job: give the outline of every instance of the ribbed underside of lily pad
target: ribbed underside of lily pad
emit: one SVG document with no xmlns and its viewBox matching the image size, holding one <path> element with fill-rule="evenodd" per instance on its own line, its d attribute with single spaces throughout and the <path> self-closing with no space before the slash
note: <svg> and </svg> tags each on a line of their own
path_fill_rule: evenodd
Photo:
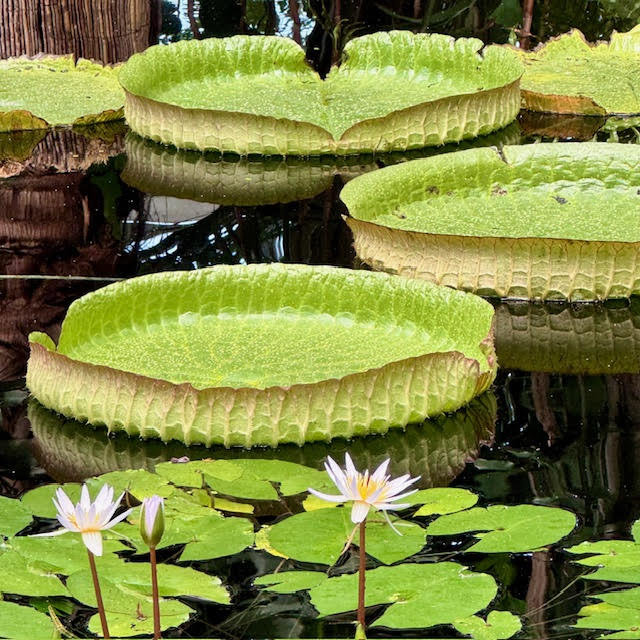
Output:
<svg viewBox="0 0 640 640">
<path fill-rule="evenodd" d="M 64 322 L 57 348 L 46 334 L 31 333 L 27 385 L 34 396 L 44 405 L 64 415 L 135 435 L 195 443 L 247 446 L 312 441 L 377 433 L 460 407 L 488 388 L 496 374 L 491 325 L 494 310 L 481 299 L 417 281 L 399 280 L 385 275 L 330 268 L 278 264 L 212 268 L 194 272 L 161 273 L 111 285 L 73 302 Z"/>
<path fill-rule="evenodd" d="M 0 131 L 37 129 L 61 125 L 83 125 L 121 119 L 123 115 L 124 93 L 118 82 L 116 69 L 83 59 L 75 62 L 72 55 L 58 56 L 43 55 L 35 58 L 22 57 L 0 60 Z"/>
<path fill-rule="evenodd" d="M 256 448 L 244 453 L 245 457 L 284 460 L 322 469 L 328 455 L 340 461 L 348 451 L 364 468 L 375 468 L 388 457 L 393 458 L 395 473 L 421 476 L 420 484 L 425 487 L 446 486 L 464 467 L 467 461 L 477 456 L 480 445 L 491 441 L 494 437 L 497 406 L 495 395 L 490 390 L 454 413 L 440 416 L 420 424 L 412 425 L 403 430 L 391 430 L 383 435 L 375 435 L 349 440 L 337 438 L 328 443 L 309 443 L 302 445 L 282 445 L 275 448 Z M 128 438 L 125 434 L 107 435 L 106 430 L 89 428 L 83 424 L 48 410 L 32 398 L 28 408 L 28 416 L 34 433 L 33 446 L 34 454 L 40 465 L 58 482 L 79 482 L 88 477 L 118 470 L 135 469 L 153 470 L 156 464 L 185 456 L 191 459 L 235 457 L 237 451 L 220 448 L 189 447 L 177 442 L 166 444 L 156 441 L 143 441 Z"/>
<path fill-rule="evenodd" d="M 636 146 L 607 143 L 549 143 L 497 149 L 475 149 L 407 163 L 355 178 L 340 193 L 352 216 L 347 221 L 354 234 L 355 249 L 360 258 L 376 269 L 428 280 L 485 295 L 524 299 L 558 299 L 587 300 L 628 297 L 640 293 L 640 226 L 636 223 L 640 198 L 640 150 Z"/>
<path fill-rule="evenodd" d="M 125 114 L 132 129 L 142 136 L 181 148 L 266 155 L 299 155 L 342 154 L 417 148 L 479 136 L 503 127 L 514 119 L 519 108 L 519 79 L 523 69 L 516 53 L 493 45 L 482 50 L 482 41 L 406 32 L 382 32 L 353 39 L 345 46 L 343 65 L 333 69 L 324 81 L 306 63 L 304 51 L 292 40 L 269 36 L 237 36 L 230 38 L 180 42 L 170 46 L 158 46 L 131 57 L 119 75 L 126 94 Z"/>
<path fill-rule="evenodd" d="M 521 83 L 523 107 L 535 111 L 592 115 L 625 115 L 640 114 L 640 24 L 627 33 L 613 33 L 610 41 L 589 45 L 580 31 L 576 30 L 551 40 L 532 52 L 519 52 L 525 64 L 525 71 Z"/>
<path fill-rule="evenodd" d="M 590 375 L 632 373 L 640 373 L 640 310 L 635 298 L 630 307 L 612 308 L 598 304 L 570 305 L 566 303 L 545 304 L 520 302 L 502 303 L 496 309 L 495 345 L 500 365 L 507 369 L 575 375 L 586 374 Z"/>
</svg>

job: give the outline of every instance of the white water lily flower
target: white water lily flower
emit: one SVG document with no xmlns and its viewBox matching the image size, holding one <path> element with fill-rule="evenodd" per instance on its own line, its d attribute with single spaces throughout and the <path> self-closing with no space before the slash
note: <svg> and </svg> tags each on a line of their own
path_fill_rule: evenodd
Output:
<svg viewBox="0 0 640 640">
<path fill-rule="evenodd" d="M 386 460 L 370 475 L 368 469 L 363 473 L 357 471 L 348 453 L 344 455 L 346 470 L 344 472 L 330 456 L 326 459 L 325 468 L 341 495 L 334 495 L 324 494 L 309 487 L 309 492 L 324 500 L 337 503 L 353 501 L 351 520 L 358 525 L 365 520 L 371 508 L 382 511 L 392 528 L 399 533 L 389 519 L 387 511 L 398 510 L 408 507 L 408 503 L 395 502 L 414 493 L 418 490 L 404 491 L 411 485 L 417 481 L 419 477 L 412 478 L 407 474 L 392 480 L 386 472 L 391 459 Z"/>
<path fill-rule="evenodd" d="M 68 531 L 81 533 L 83 542 L 90 552 L 97 556 L 101 556 L 103 548 L 102 541 L 102 531 L 111 528 L 129 515 L 132 509 L 128 509 L 114 518 L 112 517 L 119 505 L 124 493 L 119 496 L 117 500 L 113 501 L 114 489 L 106 483 L 98 494 L 94 502 L 91 502 L 87 485 L 82 486 L 80 502 L 74 505 L 62 488 L 58 488 L 53 502 L 57 510 L 57 518 L 64 529 L 39 535 L 46 536 L 62 535 Z"/>
</svg>

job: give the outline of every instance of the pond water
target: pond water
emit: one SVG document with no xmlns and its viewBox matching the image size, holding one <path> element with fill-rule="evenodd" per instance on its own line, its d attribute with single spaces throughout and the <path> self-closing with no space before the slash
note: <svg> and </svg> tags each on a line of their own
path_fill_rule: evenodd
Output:
<svg viewBox="0 0 640 640">
<path fill-rule="evenodd" d="M 80 134 L 52 132 L 39 141 L 13 135 L 1 139 L 0 222 L 2 273 L 0 280 L 0 416 L 0 495 L 16 497 L 32 487 L 52 481 L 76 481 L 115 469 L 148 468 L 171 458 L 234 457 L 245 455 L 242 451 L 217 451 L 115 437 L 63 419 L 28 401 L 24 385 L 28 332 L 39 329 L 56 337 L 67 306 L 81 295 L 119 279 L 166 270 L 199 268 L 222 263 L 298 262 L 360 268 L 338 195 L 342 184 L 359 173 L 421 155 L 411 154 L 321 161 L 241 159 L 180 153 L 145 143 L 118 126 Z M 566 507 L 578 515 L 579 527 L 561 546 L 589 539 L 628 537 L 631 523 L 640 515 L 640 431 L 640 300 L 592 305 L 535 304 L 496 302 L 496 342 L 501 369 L 492 391 L 458 414 L 391 434 L 347 443 L 263 450 L 251 455 L 282 458 L 320 468 L 328 452 L 340 459 L 346 450 L 371 467 L 390 454 L 395 472 L 421 473 L 423 486 L 458 486 L 477 491 L 482 504 L 528 503 Z M 353 633 L 348 616 L 318 622 L 305 595 L 278 596 L 254 589 L 252 578 L 277 569 L 280 560 L 261 551 L 249 551 L 206 563 L 204 569 L 221 576 L 233 588 L 235 608 L 199 604 L 200 617 L 187 628 L 191 637 L 345 637 Z M 582 571 L 559 549 L 518 555 L 465 556 L 463 562 L 495 576 L 502 586 L 495 606 L 524 615 L 526 634 L 531 637 L 576 636 L 570 625 L 592 586 L 577 578 Z M 524 114 L 519 122 L 486 139 L 464 144 L 534 143 L 547 133 Z M 432 542 L 415 561 L 431 561 L 438 552 L 450 553 L 452 548 Z M 413 635 L 373 628 L 370 637 Z M 454 147 L 425 151 L 425 155 L 452 151 Z M 632 131 L 624 139 L 633 144 L 636 136 Z"/>
</svg>

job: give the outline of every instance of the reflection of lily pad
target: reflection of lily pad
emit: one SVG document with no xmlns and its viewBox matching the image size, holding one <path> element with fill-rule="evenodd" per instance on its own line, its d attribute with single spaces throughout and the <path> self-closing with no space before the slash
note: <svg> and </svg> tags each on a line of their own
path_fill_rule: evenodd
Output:
<svg viewBox="0 0 640 640">
<path fill-rule="evenodd" d="M 377 269 L 499 297 L 586 300 L 627 297 L 640 292 L 640 264 L 637 259 L 640 243 L 640 228 L 637 223 L 637 211 L 640 204 L 640 149 L 635 145 L 604 143 L 550 143 L 493 149 L 476 149 L 419 160 L 367 174 L 350 181 L 340 193 L 352 217 L 347 220 L 354 234 L 355 249 L 360 258 Z"/>
<path fill-rule="evenodd" d="M 533 505 L 518 505 L 514 506 L 495 505 L 485 508 L 476 508 L 441 516 L 428 526 L 427 531 L 428 536 L 454 535 L 459 533 L 476 532 L 475 537 L 480 540 L 466 550 L 469 551 L 491 553 L 532 551 L 556 542 L 571 532 L 576 524 L 575 515 L 568 511 L 557 508 Z"/>
<path fill-rule="evenodd" d="M 410 425 L 404 431 L 392 430 L 386 434 L 349 440 L 335 439 L 330 443 L 313 443 L 302 445 L 284 445 L 274 449 L 256 448 L 242 453 L 244 458 L 278 458 L 321 469 L 327 455 L 341 461 L 348 450 L 361 467 L 375 468 L 387 457 L 392 458 L 392 467 L 395 474 L 421 475 L 420 486 L 444 486 L 462 470 L 466 461 L 474 457 L 481 442 L 492 440 L 497 409 L 495 396 L 488 391 L 452 415 L 443 415 L 419 425 Z M 28 414 L 34 435 L 33 450 L 40 464 L 57 480 L 62 482 L 81 481 L 88 477 L 112 471 L 144 468 L 151 471 L 160 462 L 187 457 L 191 459 L 237 457 L 237 452 L 220 448 L 188 447 L 177 442 L 140 441 L 121 434 L 108 436 L 106 430 L 88 428 L 83 424 L 60 416 L 31 399 L 29 403 Z"/>
<path fill-rule="evenodd" d="M 491 334 L 492 308 L 481 299 L 424 283 L 364 272 L 321 267 L 274 264 L 215 268 L 191 272 L 161 273 L 117 283 L 85 296 L 72 304 L 63 324 L 58 348 L 46 334 L 31 333 L 31 352 L 26 383 L 37 400 L 61 413 L 135 435 L 230 446 L 312 441 L 377 432 L 457 408 L 488 388 L 496 374 Z"/>
<path fill-rule="evenodd" d="M 613 33 L 610 41 L 589 45 L 580 31 L 576 30 L 551 40 L 532 52 L 520 52 L 526 67 L 521 83 L 523 107 L 535 111 L 591 115 L 626 114 L 640 114 L 640 25 L 626 33 Z"/>
<path fill-rule="evenodd" d="M 486 134 L 508 124 L 516 115 L 519 104 L 518 80 L 523 69 L 515 52 L 491 45 L 479 53 L 483 43 L 474 39 L 454 39 L 441 35 L 392 31 L 373 34 L 351 40 L 344 49 L 345 63 L 333 70 L 324 81 L 306 64 L 304 51 L 292 40 L 265 36 L 237 36 L 232 38 L 185 41 L 168 46 L 158 46 L 131 57 L 123 68 L 119 78 L 126 91 L 126 117 L 133 130 L 141 135 L 182 148 L 211 149 L 248 154 L 275 155 L 339 154 L 417 148 Z"/>
<path fill-rule="evenodd" d="M 574 374 L 611 374 L 640 372 L 640 301 L 633 297 L 631 304 L 617 308 L 613 306 L 594 304 L 572 305 L 565 303 L 552 303 L 502 302 L 496 306 L 496 319 L 495 340 L 498 359 L 503 368 L 529 371 Z"/>
<path fill-rule="evenodd" d="M 86 60 L 74 61 L 73 56 L 42 56 L 35 58 L 12 58 L 0 61 L 0 131 L 43 128 L 49 126 L 86 124 L 121 119 L 123 115 L 124 94 L 118 84 L 115 69 Z"/>
</svg>

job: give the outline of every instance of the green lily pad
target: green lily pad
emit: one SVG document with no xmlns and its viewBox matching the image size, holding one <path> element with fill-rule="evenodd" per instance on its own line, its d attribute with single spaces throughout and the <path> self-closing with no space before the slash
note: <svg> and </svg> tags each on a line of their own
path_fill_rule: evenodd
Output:
<svg viewBox="0 0 640 640">
<path fill-rule="evenodd" d="M 568 303 L 552 303 L 502 302 L 496 306 L 495 344 L 499 363 L 506 369 L 564 374 L 585 374 L 589 375 L 631 373 L 640 372 L 640 307 L 635 297 L 628 306 L 614 308 L 598 304 L 572 305 Z"/>
<path fill-rule="evenodd" d="M 116 471 L 88 480 L 87 484 L 91 492 L 98 492 L 103 485 L 107 484 L 114 488 L 116 496 L 120 493 L 126 491 L 140 501 L 155 494 L 165 498 L 171 496 L 176 490 L 171 486 L 167 480 L 160 476 L 142 469 L 134 470 Z"/>
<path fill-rule="evenodd" d="M 293 515 L 263 530 L 264 539 L 258 542 L 270 552 L 304 562 L 310 562 L 331 565 L 338 559 L 355 526 L 350 518 L 351 507 L 333 509 L 321 509 Z M 406 558 L 420 551 L 425 543 L 425 531 L 417 524 L 401 520 L 394 520 L 394 526 L 403 534 L 398 536 L 380 514 L 374 518 L 369 517 L 366 528 L 366 553 L 387 564 Z M 357 544 L 358 540 L 357 533 L 352 543 Z"/>
<path fill-rule="evenodd" d="M 605 637 L 633 639 L 640 636 L 640 588 L 629 589 L 602 594 L 595 594 L 590 597 L 599 599 L 603 602 L 582 607 L 578 613 L 579 618 L 574 626 L 578 628 L 611 630 L 619 632 Z"/>
<path fill-rule="evenodd" d="M 276 573 L 260 576 L 254 581 L 256 585 L 263 586 L 269 591 L 281 594 L 287 594 L 294 593 L 301 590 L 307 590 L 320 584 L 329 578 L 325 572 L 309 571 L 284 571 Z"/>
<path fill-rule="evenodd" d="M 443 488 L 437 487 L 419 491 L 401 501 L 405 503 L 423 505 L 413 514 L 416 516 L 426 516 L 452 513 L 473 507 L 478 502 L 478 496 L 472 492 L 464 489 L 454 488 Z"/>
<path fill-rule="evenodd" d="M 575 30 L 547 42 L 533 52 L 519 52 L 526 66 L 521 82 L 523 105 L 527 110 L 590 115 L 623 115 L 640 114 L 640 25 L 626 33 L 613 33 L 610 41 L 589 45 L 580 31 Z"/>
<path fill-rule="evenodd" d="M 30 640 L 49 640 L 53 637 L 54 627 L 50 618 L 46 615 L 37 611 L 31 607 L 23 606 L 10 602 L 0 601 L 0 637 L 10 640 L 22 640 L 25 636 L 25 630 L 28 629 L 28 636 Z"/>
<path fill-rule="evenodd" d="M 495 505 L 485 508 L 475 508 L 453 514 L 440 516 L 427 527 L 427 534 L 432 536 L 449 535 L 471 532 L 480 540 L 466 550 L 470 551 L 488 553 L 517 552 L 532 551 L 554 543 L 570 533 L 576 525 L 576 518 L 574 514 L 560 508 L 532 505 L 518 505 L 514 506 Z"/>
<path fill-rule="evenodd" d="M 442 624 L 449 624 L 461 618 L 469 616 L 486 607 L 496 595 L 497 588 L 494 579 L 486 574 L 470 572 L 463 566 L 448 561 L 434 564 L 407 564 L 390 567 L 380 567 L 367 572 L 365 606 L 387 603 L 392 605 L 370 626 L 383 626 L 402 629 L 413 628 L 424 628 Z M 310 590 L 311 602 L 322 617 L 357 609 L 357 573 L 329 579 Z"/>
<path fill-rule="evenodd" d="M 198 460 L 178 463 L 169 462 L 156 465 L 155 472 L 160 476 L 178 486 L 200 488 L 205 484 L 204 474 L 206 474 L 215 481 L 222 481 L 232 483 L 242 477 L 243 471 L 236 463 L 223 460 Z"/>
<path fill-rule="evenodd" d="M 5 552 L 0 555 L 0 594 L 11 594 L 29 596 L 61 596 L 68 595 L 67 590 L 58 577 L 30 562 L 17 553 Z"/>
<path fill-rule="evenodd" d="M 313 441 L 379 432 L 460 407 L 491 386 L 496 367 L 491 336 L 492 307 L 478 298 L 424 283 L 360 271 L 322 267 L 275 265 L 222 266 L 190 272 L 159 273 L 109 285 L 73 302 L 64 321 L 57 349 L 46 334 L 31 333 L 31 353 L 27 375 L 27 387 L 40 402 L 60 413 L 134 435 L 231 446 Z"/>
<path fill-rule="evenodd" d="M 466 462 L 476 456 L 480 442 L 492 440 L 497 411 L 496 398 L 492 392 L 487 392 L 453 414 L 444 415 L 417 425 L 410 425 L 404 430 L 391 430 L 387 433 L 349 440 L 335 439 L 329 443 L 311 443 L 303 445 L 285 445 L 275 448 L 256 448 L 242 452 L 243 457 L 254 459 L 278 458 L 321 469 L 328 455 L 342 461 L 347 450 L 362 468 L 375 469 L 385 458 L 391 458 L 393 475 L 421 475 L 420 486 L 446 486 L 464 467 Z M 54 478 L 84 478 L 113 470 L 132 468 L 156 469 L 158 474 L 180 486 L 201 486 L 201 475 L 190 468 L 183 472 L 184 463 L 159 463 L 164 460 L 186 456 L 197 462 L 197 458 L 213 458 L 239 456 L 236 450 L 187 446 L 174 441 L 167 444 L 154 440 L 142 441 L 120 434 L 108 436 L 105 429 L 92 429 L 79 422 L 67 419 L 45 408 L 34 399 L 29 399 L 28 414 L 34 436 L 33 447 L 37 460 Z M 234 465 L 236 475 L 242 471 Z"/>
<path fill-rule="evenodd" d="M 74 504 L 78 502 L 80 498 L 81 484 L 65 483 L 67 484 L 51 484 L 38 487 L 27 492 L 22 496 L 21 501 L 22 505 L 39 517 L 48 518 L 56 518 L 57 512 L 53 499 L 58 488 L 62 488 L 70 499 Z"/>
<path fill-rule="evenodd" d="M 640 271 L 636 259 L 640 244 L 640 228 L 636 223 L 640 178 L 640 147 L 633 145 L 606 143 L 545 143 L 498 149 L 476 149 L 408 162 L 360 176 L 347 184 L 340 194 L 351 216 L 347 221 L 354 235 L 354 247 L 359 257 L 374 268 L 492 296 L 525 299 L 592 300 L 629 297 L 640 292 Z"/>
<path fill-rule="evenodd" d="M 237 517 L 213 518 L 207 519 L 200 519 L 192 524 L 192 541 L 188 542 L 180 557 L 181 561 L 206 560 L 236 554 L 254 543 L 254 534 L 251 522 L 244 518 Z"/>
<path fill-rule="evenodd" d="M 503 640 L 511 637 L 521 630 L 522 626 L 520 619 L 513 614 L 507 611 L 493 611 L 488 614 L 486 621 L 478 616 L 472 616 L 454 621 L 453 625 L 460 633 L 470 636 L 475 640 Z"/>
<path fill-rule="evenodd" d="M 0 536 L 11 536 L 20 531 L 30 524 L 33 518 L 32 511 L 19 501 L 11 498 L 0 496 Z"/>
<path fill-rule="evenodd" d="M 304 51 L 293 40 L 266 36 L 237 36 L 232 38 L 185 41 L 168 46 L 153 47 L 128 59 L 119 76 L 126 93 L 126 115 L 131 128 L 140 135 L 181 148 L 226 150 L 245 155 L 300 155 L 341 154 L 416 148 L 473 137 L 499 129 L 513 120 L 518 112 L 518 81 L 523 69 L 516 52 L 493 46 L 483 48 L 480 40 L 452 38 L 441 35 L 394 31 L 372 34 L 350 40 L 344 50 L 344 63 L 330 72 L 325 81 L 306 64 Z"/>
<path fill-rule="evenodd" d="M 49 126 L 86 124 L 121 119 L 123 115 L 124 94 L 118 83 L 116 69 L 90 61 L 81 59 L 75 62 L 73 55 L 57 56 L 44 55 L 34 58 L 12 58 L 0 61 L 0 131 L 45 128 Z"/>
</svg>

